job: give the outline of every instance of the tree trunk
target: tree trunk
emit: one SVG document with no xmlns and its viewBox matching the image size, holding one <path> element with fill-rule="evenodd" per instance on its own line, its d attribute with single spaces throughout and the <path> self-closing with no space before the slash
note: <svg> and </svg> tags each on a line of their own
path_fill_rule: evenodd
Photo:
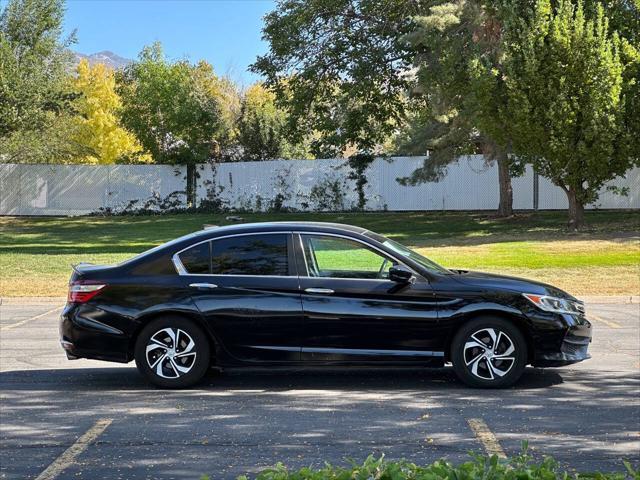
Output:
<svg viewBox="0 0 640 480">
<path fill-rule="evenodd" d="M 574 189 L 568 188 L 570 189 L 564 189 L 567 195 L 569 206 L 568 212 L 569 216 L 568 227 L 571 230 L 578 230 L 584 227 L 585 223 L 584 218 L 584 206 L 582 202 L 578 199 L 576 193 Z"/>
<path fill-rule="evenodd" d="M 498 167 L 499 185 L 499 199 L 498 216 L 505 217 L 511 216 L 513 213 L 513 193 L 511 179 L 509 169 L 510 165 L 510 161 L 506 152 L 499 148 L 496 154 L 496 158 Z"/>
<path fill-rule="evenodd" d="M 186 164 L 186 190 L 187 208 L 196 208 L 196 166 L 191 163 Z"/>
</svg>

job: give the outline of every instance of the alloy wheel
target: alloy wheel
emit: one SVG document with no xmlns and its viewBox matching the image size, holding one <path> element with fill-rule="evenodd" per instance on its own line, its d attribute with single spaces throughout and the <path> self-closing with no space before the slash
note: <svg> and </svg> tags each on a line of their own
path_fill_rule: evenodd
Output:
<svg viewBox="0 0 640 480">
<path fill-rule="evenodd" d="M 196 360 L 196 345 L 191 336 L 182 329 L 174 328 L 163 328 L 152 335 L 149 340 L 146 347 L 146 359 L 149 367 L 154 373 L 163 378 L 174 379 L 186 374 L 193 368 Z"/>
<path fill-rule="evenodd" d="M 464 348 L 464 361 L 467 368 L 474 376 L 483 380 L 492 380 L 505 375 L 511 370 L 515 363 L 515 345 L 511 338 L 505 333 L 495 328 L 483 328 L 470 335 L 466 341 Z"/>
</svg>

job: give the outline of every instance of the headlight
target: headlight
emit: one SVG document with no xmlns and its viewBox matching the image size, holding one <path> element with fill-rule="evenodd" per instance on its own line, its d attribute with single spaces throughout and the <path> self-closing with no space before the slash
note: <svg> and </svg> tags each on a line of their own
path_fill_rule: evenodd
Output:
<svg viewBox="0 0 640 480">
<path fill-rule="evenodd" d="M 539 308 L 548 312 L 574 314 L 584 314 L 584 306 L 583 302 L 576 301 L 548 296 L 522 293 L 525 298 L 526 298 Z"/>
</svg>

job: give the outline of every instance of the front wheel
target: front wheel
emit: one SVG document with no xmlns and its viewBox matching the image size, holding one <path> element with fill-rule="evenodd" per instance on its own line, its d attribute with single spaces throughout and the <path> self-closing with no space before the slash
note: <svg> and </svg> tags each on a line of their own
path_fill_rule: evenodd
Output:
<svg viewBox="0 0 640 480">
<path fill-rule="evenodd" d="M 185 318 L 174 316 L 166 316 L 154 320 L 144 327 L 137 339 L 135 347 L 135 359 L 138 370 L 152 383 L 163 388 L 183 388 L 191 386 L 201 380 L 210 365 L 210 350 L 208 338 L 201 329 L 193 322 Z"/>
<path fill-rule="evenodd" d="M 521 376 L 527 362 L 527 344 L 519 329 L 505 319 L 490 317 L 482 317 L 473 320 L 462 326 L 453 339 L 451 347 L 451 357 L 455 373 L 466 384 L 474 387 L 487 388 L 507 387 L 515 383 Z"/>
</svg>

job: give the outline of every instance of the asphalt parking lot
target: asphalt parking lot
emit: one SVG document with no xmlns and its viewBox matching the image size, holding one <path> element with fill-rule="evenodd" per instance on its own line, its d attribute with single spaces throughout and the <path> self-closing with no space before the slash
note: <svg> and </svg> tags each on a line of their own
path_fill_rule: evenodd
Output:
<svg viewBox="0 0 640 480">
<path fill-rule="evenodd" d="M 147 385 L 132 366 L 84 360 L 67 361 L 58 343 L 57 322 L 61 302 L 13 302 L 0 304 L 0 479 L 194 478 L 207 473 L 213 478 L 231 478 L 282 461 L 293 467 L 345 462 L 348 457 L 360 462 L 371 453 L 394 459 L 403 457 L 422 464 L 442 457 L 455 461 L 466 459 L 468 452 L 491 450 L 512 455 L 519 452 L 522 440 L 528 440 L 534 456 L 552 455 L 569 469 L 610 471 L 623 469 L 623 458 L 640 467 L 640 305 L 636 304 L 588 304 L 588 312 L 594 320 L 593 359 L 564 369 L 528 369 L 519 385 L 507 390 L 473 390 L 458 384 L 450 368 L 435 370 L 264 370 L 213 372 L 199 388 L 187 391 L 161 391 Z M 479 433 L 478 424 L 488 429 Z"/>
</svg>

